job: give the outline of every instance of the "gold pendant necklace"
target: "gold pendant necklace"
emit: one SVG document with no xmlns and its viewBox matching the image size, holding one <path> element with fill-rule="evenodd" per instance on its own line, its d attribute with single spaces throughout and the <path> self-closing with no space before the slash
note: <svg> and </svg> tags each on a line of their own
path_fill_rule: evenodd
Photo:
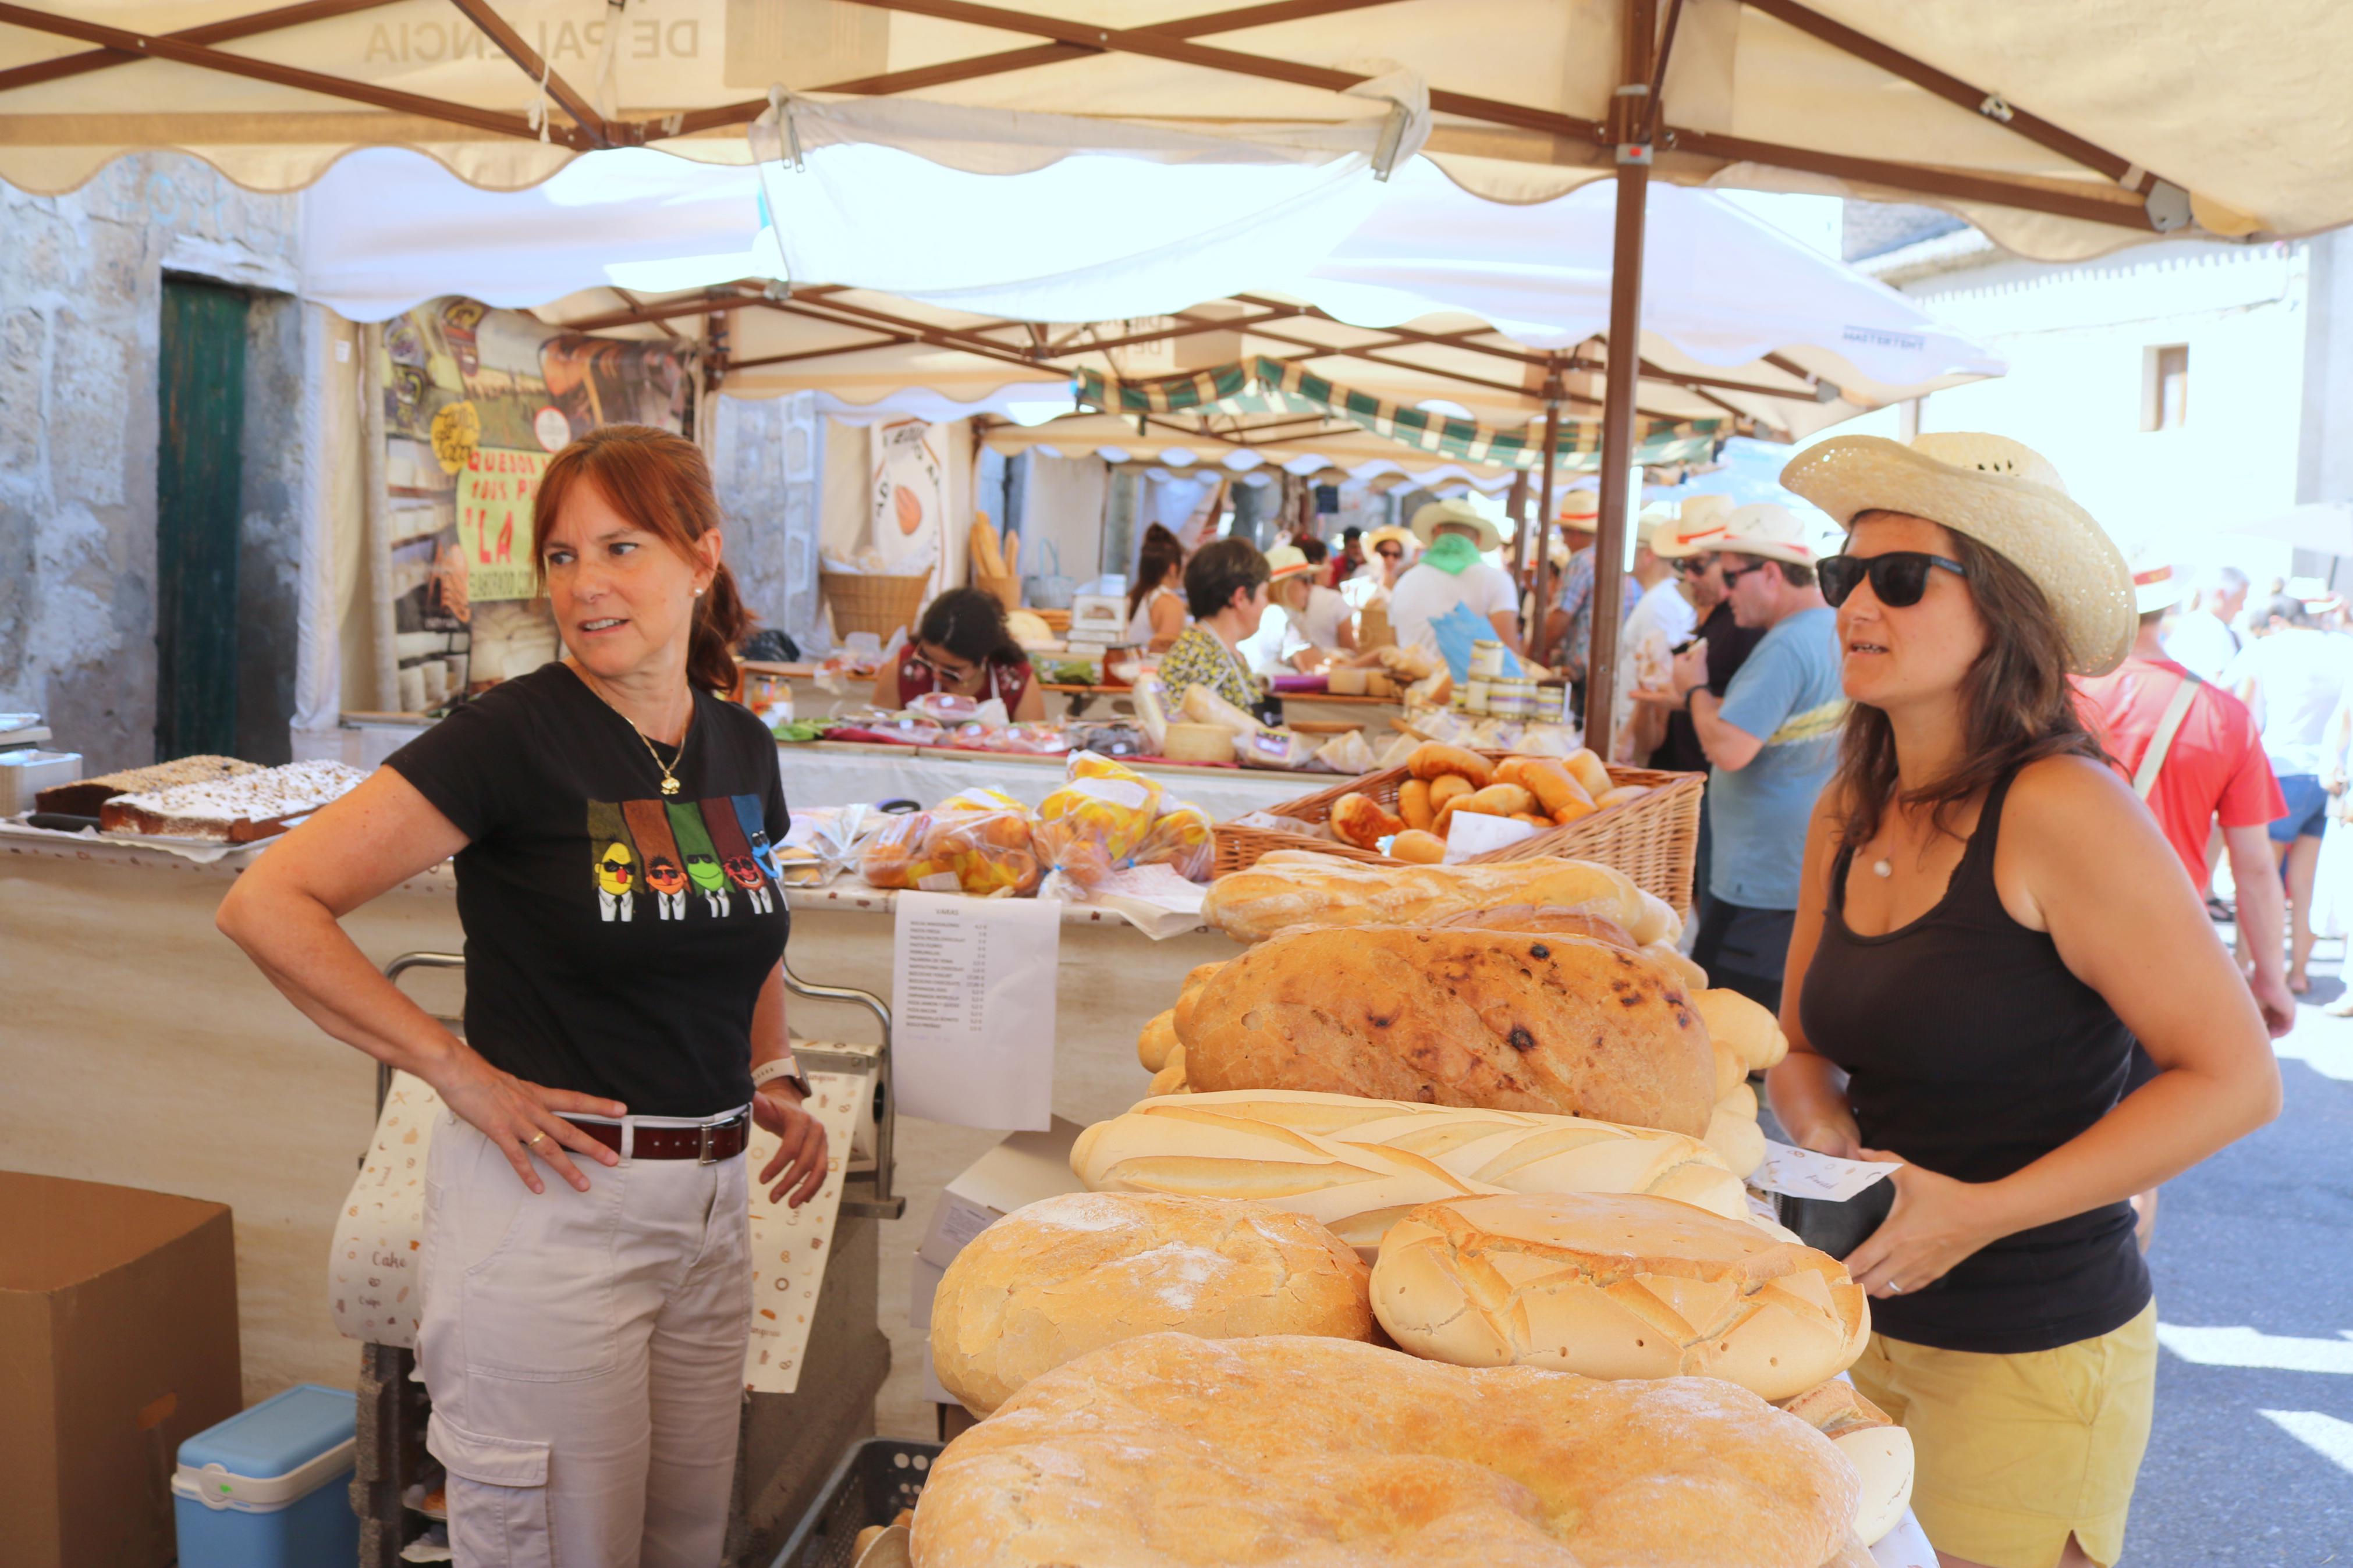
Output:
<svg viewBox="0 0 2353 1568">
<path fill-rule="evenodd" d="M 663 763 L 650 740 L 632 723 L 631 727 L 655 763 L 661 775 L 660 793 L 666 796 L 675 796 L 680 793 L 681 784 L 670 767 Z M 681 761 L 683 748 L 681 740 L 680 750 Z"/>
</svg>

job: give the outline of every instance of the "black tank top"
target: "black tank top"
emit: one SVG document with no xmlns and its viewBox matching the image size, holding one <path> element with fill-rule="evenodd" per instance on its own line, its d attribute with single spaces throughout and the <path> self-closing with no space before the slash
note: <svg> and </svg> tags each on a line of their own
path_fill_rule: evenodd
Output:
<svg viewBox="0 0 2353 1568">
<path fill-rule="evenodd" d="M 1800 1018 L 1811 1048 L 1849 1072 L 1848 1098 L 1865 1146 L 1893 1152 L 1927 1170 L 1969 1183 L 2001 1179 L 2074 1138 L 2106 1114 L 2122 1097 L 2136 1040 L 2107 1003 L 2063 965 L 2051 936 L 2020 926 L 2002 906 L 1992 874 L 2000 819 L 2013 774 L 1994 784 L 1942 900 L 1918 920 L 1879 937 L 1856 935 L 1842 912 L 1852 847 L 1838 854 L 1821 935 L 1800 994 Z M 1947 1350 L 2007 1354 L 2047 1350 L 2114 1331 L 2135 1317 L 2152 1296 L 2129 1205 L 2120 1202 L 1997 1240 L 1922 1292 L 1872 1301 L 1873 1327 L 1893 1338 Z"/>
</svg>

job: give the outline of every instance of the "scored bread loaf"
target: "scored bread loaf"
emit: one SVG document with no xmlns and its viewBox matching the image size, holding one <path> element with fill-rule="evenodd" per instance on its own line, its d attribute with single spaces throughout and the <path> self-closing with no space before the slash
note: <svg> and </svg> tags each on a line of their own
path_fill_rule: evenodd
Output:
<svg viewBox="0 0 2353 1568">
<path fill-rule="evenodd" d="M 1360 926 L 1295 931 L 1267 940 L 1217 971 L 1175 1021 L 1195 1090 L 1281 1089 L 1572 1115 L 1704 1136 L 1715 1100 L 1714 1056 L 1699 1017 L 1679 983 L 1641 954 L 1588 938 L 1472 930 Z"/>
<path fill-rule="evenodd" d="M 1385 1237 L 1372 1272 L 1375 1310 L 1396 1342 L 1415 1353 L 1463 1365 L 1529 1364 L 1608 1378 L 1716 1377 L 1736 1383 L 1767 1399 L 1787 1399 L 1842 1371 L 1860 1355 L 1870 1330 L 1866 1295 L 1834 1258 L 1751 1226 L 1656 1197 L 1623 1194 L 1489 1195 L 1429 1204 L 1400 1218 Z"/>
<path fill-rule="evenodd" d="M 1214 1340 L 1290 1333 L 1369 1340 L 1372 1325 L 1366 1264 L 1324 1226 L 1302 1216 L 1250 1202 L 1163 1195 L 1079 1193 L 1042 1200 L 998 1219 L 960 1251 L 943 1277 L 934 1301 L 931 1351 L 938 1380 L 976 1415 L 986 1416 L 1033 1378 L 1102 1345 L 1145 1333 L 1178 1331 Z"/>
<path fill-rule="evenodd" d="M 1847 1382 L 1835 1378 L 1778 1404 L 1778 1407 L 1820 1430 L 1855 1466 L 1860 1483 L 1860 1499 L 1852 1531 L 1865 1545 L 1875 1545 L 1901 1521 L 1909 1506 L 1915 1478 L 1915 1458 L 1912 1436 Z"/>
<path fill-rule="evenodd" d="M 1630 951 L 1641 948 L 1621 924 L 1605 917 L 1584 911 L 1543 908 L 1525 903 L 1488 909 L 1477 909 L 1457 912 L 1433 922 L 1437 926 L 1577 936 L 1599 941 Z"/>
<path fill-rule="evenodd" d="M 1747 1205 L 1739 1180 L 1702 1142 L 1683 1135 L 1567 1117 L 1383 1101 L 1342 1095 L 1274 1091 L 1200 1093 L 1141 1102 L 1127 1113 L 1084 1129 L 1071 1149 L 1071 1170 L 1090 1190 L 1253 1199 L 1315 1219 L 1369 1258 L 1390 1224 L 1416 1205 L 1494 1193 L 1644 1193 L 1746 1222 Z"/>
<path fill-rule="evenodd" d="M 1240 942 L 1253 942 L 1293 926 L 1342 926 L 1381 923 L 1430 925 L 1471 910 L 1526 905 L 1594 915 L 1612 921 L 1642 944 L 1680 936 L 1682 921 L 1669 905 L 1638 887 L 1616 868 L 1590 862 L 1548 858 L 1488 864 L 1369 866 L 1309 851 L 1278 851 L 1262 858 L 1249 868 L 1217 879 L 1204 897 L 1204 918 Z"/>
<path fill-rule="evenodd" d="M 1606 1383 L 1522 1367 L 1465 1370 L 1342 1339 L 1279 1336 L 1212 1342 L 1174 1332 L 1128 1339 L 1078 1358 L 1032 1381 L 990 1418 L 957 1436 L 934 1462 L 916 1507 L 915 1568 L 1412 1568 L 1439 1564 L 1504 1568 L 1820 1568 L 1848 1541 L 1857 1487 L 1852 1468 L 1820 1432 L 1722 1382 Z"/>
</svg>

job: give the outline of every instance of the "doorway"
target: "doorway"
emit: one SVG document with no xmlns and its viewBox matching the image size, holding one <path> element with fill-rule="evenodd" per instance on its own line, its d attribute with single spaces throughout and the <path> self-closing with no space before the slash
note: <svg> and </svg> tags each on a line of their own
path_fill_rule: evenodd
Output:
<svg viewBox="0 0 2353 1568">
<path fill-rule="evenodd" d="M 156 756 L 160 762 L 195 753 L 234 754 L 237 738 L 238 557 L 248 296 L 241 290 L 200 279 L 166 276 L 163 284 L 159 369 Z"/>
</svg>

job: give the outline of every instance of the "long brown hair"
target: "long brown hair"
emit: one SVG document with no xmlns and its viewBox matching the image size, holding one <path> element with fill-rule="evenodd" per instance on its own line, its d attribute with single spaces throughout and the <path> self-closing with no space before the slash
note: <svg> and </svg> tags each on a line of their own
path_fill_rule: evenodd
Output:
<svg viewBox="0 0 2353 1568">
<path fill-rule="evenodd" d="M 1135 582 L 1128 596 L 1128 616 L 1131 622 L 1148 595 L 1185 564 L 1185 556 L 1179 538 L 1162 524 L 1156 522 L 1148 525 L 1141 543 Z"/>
<path fill-rule="evenodd" d="M 1930 809 L 1935 830 L 1948 833 L 1950 814 L 1970 797 L 2019 767 L 2052 755 L 2080 755 L 2102 761 L 2102 748 L 2082 720 L 2068 675 L 2068 647 L 2063 625 L 2039 585 L 2007 557 L 1958 531 L 1947 530 L 1986 636 L 1985 646 L 1960 682 L 1965 742 L 1957 763 L 1943 775 L 1913 791 L 1901 790 L 1893 728 L 1883 710 L 1856 702 L 1846 720 L 1833 786 L 1843 843 L 1860 847 L 1877 833 L 1891 805 Z"/>
<path fill-rule="evenodd" d="M 658 536 L 690 563 L 697 561 L 696 542 L 721 525 L 721 513 L 707 461 L 700 448 L 682 437 L 647 425 L 616 424 L 596 428 L 559 451 L 542 476 L 533 501 L 533 553 L 543 592 L 545 581 L 544 542 L 573 486 L 587 482 L 634 525 Z M 704 594 L 695 601 L 687 662 L 690 684 L 722 693 L 733 689 L 738 674 L 730 650 L 754 623 L 723 562 Z"/>
</svg>

